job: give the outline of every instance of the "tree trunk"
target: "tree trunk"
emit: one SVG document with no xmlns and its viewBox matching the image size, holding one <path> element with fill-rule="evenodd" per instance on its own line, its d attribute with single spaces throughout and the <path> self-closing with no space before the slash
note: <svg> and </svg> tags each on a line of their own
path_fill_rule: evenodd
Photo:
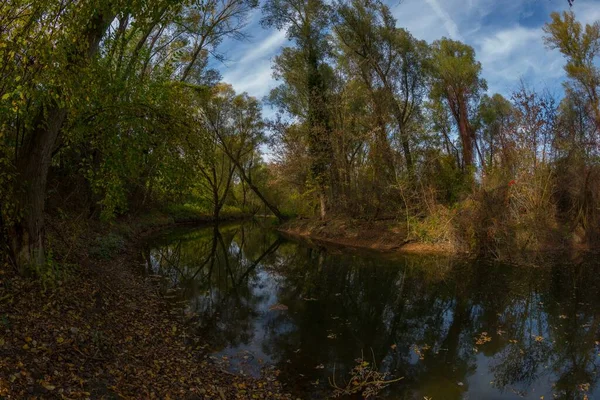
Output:
<svg viewBox="0 0 600 400">
<path fill-rule="evenodd" d="M 473 164 L 473 145 L 474 147 L 472 129 L 469 122 L 468 118 L 468 114 L 466 105 L 464 97 L 458 99 L 459 105 L 459 114 L 458 118 L 459 132 L 462 144 L 463 164 L 465 169 L 471 167 Z"/>
<path fill-rule="evenodd" d="M 214 204 L 213 211 L 213 218 L 215 223 L 219 223 L 219 217 L 221 208 L 221 204 L 219 200 L 218 188 L 215 185 L 213 188 L 213 200 Z"/>
<path fill-rule="evenodd" d="M 242 178 L 248 185 L 253 192 L 259 197 L 266 207 L 268 207 L 271 212 L 282 222 L 287 219 L 274 204 L 270 203 L 264 196 L 257 187 L 253 184 L 251 180 L 246 174 L 241 165 L 236 161 L 232 160 L 240 172 Z"/>
<path fill-rule="evenodd" d="M 17 163 L 17 168 L 20 180 L 25 183 L 17 202 L 23 209 L 23 219 L 15 224 L 10 235 L 10 245 L 13 261 L 19 272 L 23 273 L 28 266 L 39 266 L 45 263 L 44 246 L 44 218 L 47 178 L 52 156 L 52 152 L 62 126 L 66 118 L 66 110 L 54 105 L 45 112 L 41 110 L 39 115 L 36 119 L 36 124 L 25 146 Z"/>
<path fill-rule="evenodd" d="M 384 111 L 385 107 L 381 104 L 382 98 L 381 94 L 378 94 L 373 87 L 369 74 L 365 71 L 361 69 L 361 75 L 370 95 L 376 117 L 377 127 L 376 137 L 378 144 L 378 152 L 384 165 L 386 170 L 385 172 L 386 184 L 395 181 L 396 177 L 396 170 L 391 147 L 387 137 L 386 123 L 384 117 L 385 113 Z M 410 172 L 412 166 L 412 160 L 410 154 L 410 148 L 403 146 L 406 158 L 407 166 Z M 399 121 L 397 126 L 401 129 L 403 125 Z"/>
<path fill-rule="evenodd" d="M 327 211 L 326 202 L 326 197 L 324 193 L 320 193 L 319 195 L 320 209 L 320 217 L 322 220 L 325 219 L 326 215 L 326 209 Z"/>
<path fill-rule="evenodd" d="M 394 94 L 390 95 L 392 99 L 389 101 L 393 101 L 393 114 L 395 118 L 397 123 L 400 136 L 400 140 L 405 158 L 407 169 L 410 175 L 412 175 L 414 170 L 414 165 L 410 148 L 408 137 L 406 133 L 405 125 L 406 121 L 405 121 L 403 113 L 398 104 L 393 99 L 393 95 Z"/>
<path fill-rule="evenodd" d="M 217 132 L 215 132 L 218 139 L 224 152 L 233 164 L 238 170 L 240 174 L 241 179 L 247 183 L 250 188 L 282 223 L 284 221 L 287 219 L 279 210 L 276 206 L 268 201 L 260 191 L 253 183 L 251 178 L 247 175 L 243 167 L 238 159 L 234 155 L 227 145 L 223 137 Z"/>
<path fill-rule="evenodd" d="M 19 272 L 23 273 L 27 267 L 41 267 L 45 264 L 44 243 L 44 216 L 46 195 L 47 179 L 53 152 L 57 143 L 60 131 L 67 117 L 67 110 L 55 103 L 46 108 L 40 108 L 36 117 L 33 122 L 33 126 L 27 137 L 16 161 L 17 171 L 20 180 L 23 184 L 18 197 L 18 206 L 22 214 L 22 219 L 11 228 L 9 244 L 13 263 Z M 103 13 L 100 9 L 89 19 L 87 28 L 82 32 L 82 37 L 87 41 L 87 48 L 83 50 L 75 43 L 68 54 L 68 63 L 64 67 L 64 73 L 77 74 L 77 67 L 86 63 L 97 53 L 101 39 L 109 25 L 116 15 L 110 8 L 111 4 L 107 3 Z"/>
</svg>

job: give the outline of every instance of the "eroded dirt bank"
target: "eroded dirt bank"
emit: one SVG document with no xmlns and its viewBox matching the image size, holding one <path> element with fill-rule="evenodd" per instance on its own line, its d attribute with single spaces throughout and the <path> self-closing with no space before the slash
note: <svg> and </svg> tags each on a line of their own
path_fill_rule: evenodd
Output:
<svg viewBox="0 0 600 400">
<path fill-rule="evenodd" d="M 363 220 L 335 219 L 323 220 L 296 219 L 279 226 L 277 230 L 289 236 L 303 238 L 311 241 L 348 247 L 361 248 L 389 252 L 412 253 L 458 253 L 450 244 L 442 243 L 422 243 L 411 241 L 408 237 L 406 228 L 402 224 L 392 220 L 369 221 Z"/>
</svg>

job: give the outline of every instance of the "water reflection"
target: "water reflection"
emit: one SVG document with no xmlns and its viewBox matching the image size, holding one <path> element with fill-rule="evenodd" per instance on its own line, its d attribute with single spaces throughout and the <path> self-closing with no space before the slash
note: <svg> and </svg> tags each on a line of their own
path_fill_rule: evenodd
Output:
<svg viewBox="0 0 600 400">
<path fill-rule="evenodd" d="M 334 369 L 338 382 L 352 369 L 358 357 L 376 361 L 380 369 L 406 378 L 389 388 L 384 396 L 391 399 L 521 399 L 570 399 L 599 398 L 598 377 L 600 362 L 600 283 L 598 262 L 591 256 L 576 260 L 563 260 L 546 267 L 526 268 L 490 263 L 454 260 L 446 257 L 406 257 L 330 251 L 284 240 L 275 233 L 250 224 L 167 232 L 149 241 L 143 255 L 148 274 L 162 276 L 164 293 L 182 302 L 186 314 L 203 338 L 209 338 L 212 354 L 234 358 L 233 368 L 256 374 L 263 365 L 274 365 L 280 372 L 280 379 L 288 383 L 305 398 L 322 398 Z"/>
</svg>

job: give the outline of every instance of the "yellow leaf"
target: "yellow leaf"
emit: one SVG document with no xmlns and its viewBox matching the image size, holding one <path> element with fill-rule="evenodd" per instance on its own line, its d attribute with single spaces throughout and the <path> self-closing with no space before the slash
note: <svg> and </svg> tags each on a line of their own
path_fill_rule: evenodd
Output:
<svg viewBox="0 0 600 400">
<path fill-rule="evenodd" d="M 56 341 L 58 342 L 56 343 L 60 343 L 59 344 L 64 342 L 64 338 L 62 337 L 58 337 Z"/>
</svg>

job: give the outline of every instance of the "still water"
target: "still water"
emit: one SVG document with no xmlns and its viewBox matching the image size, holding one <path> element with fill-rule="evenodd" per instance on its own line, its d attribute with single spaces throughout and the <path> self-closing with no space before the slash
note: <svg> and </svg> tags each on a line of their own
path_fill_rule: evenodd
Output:
<svg viewBox="0 0 600 400">
<path fill-rule="evenodd" d="M 600 262 L 596 256 L 568 257 L 536 267 L 523 267 L 478 261 L 468 261 L 442 256 L 401 256 L 325 248 L 285 239 L 273 231 L 249 224 L 174 230 L 161 233 L 147 241 L 143 254 L 146 273 L 158 280 L 162 292 L 171 299 L 204 343 L 209 342 L 207 353 L 217 362 L 225 362 L 231 372 L 258 375 L 267 368 L 302 399 L 323 398 L 332 392 L 329 381 L 334 375 L 340 387 L 360 357 L 390 377 L 405 377 L 380 394 L 387 399 L 600 399 Z"/>
</svg>

